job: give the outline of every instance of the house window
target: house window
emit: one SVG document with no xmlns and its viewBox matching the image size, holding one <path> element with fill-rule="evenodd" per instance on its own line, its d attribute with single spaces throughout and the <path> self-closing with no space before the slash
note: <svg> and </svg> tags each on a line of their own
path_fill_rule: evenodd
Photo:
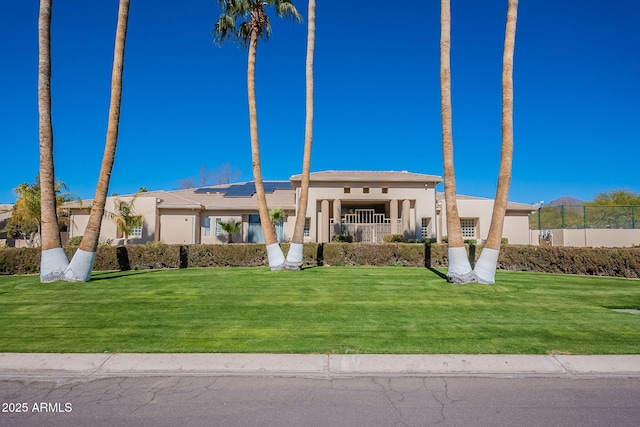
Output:
<svg viewBox="0 0 640 427">
<path fill-rule="evenodd" d="M 350 187 L 344 187 L 344 192 L 345 194 L 349 194 L 351 191 Z"/>
<path fill-rule="evenodd" d="M 421 223 L 421 236 L 422 240 L 429 238 L 429 232 L 430 218 L 422 218 Z"/>
<path fill-rule="evenodd" d="M 363 187 L 363 192 L 364 194 L 368 194 L 369 192 L 369 187 Z"/>
<path fill-rule="evenodd" d="M 473 239 L 476 238 L 476 234 L 475 219 L 460 219 L 462 231 L 463 238 L 469 238 Z"/>
<path fill-rule="evenodd" d="M 222 234 L 221 222 L 222 222 L 221 218 L 216 218 L 215 221 L 215 235 L 217 236 L 221 236 Z"/>
<path fill-rule="evenodd" d="M 142 224 L 139 226 L 133 226 L 130 231 L 129 238 L 142 238 Z"/>
<path fill-rule="evenodd" d="M 203 219 L 204 236 L 211 236 L 211 218 L 209 217 L 207 217 Z"/>
<path fill-rule="evenodd" d="M 310 217 L 306 217 L 305 220 L 303 236 L 305 237 L 309 237 L 310 235 L 310 222 L 311 218 Z"/>
</svg>

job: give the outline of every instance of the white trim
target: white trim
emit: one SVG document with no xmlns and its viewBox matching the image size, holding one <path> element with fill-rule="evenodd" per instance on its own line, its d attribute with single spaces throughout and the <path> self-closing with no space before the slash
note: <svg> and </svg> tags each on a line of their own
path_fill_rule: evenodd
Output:
<svg viewBox="0 0 640 427">
<path fill-rule="evenodd" d="M 52 249 L 44 250 L 41 252 L 40 275 L 40 279 L 41 283 L 50 283 L 55 281 L 64 280 L 64 274 L 69 262 L 66 254 L 63 248 L 54 248 Z"/>
<path fill-rule="evenodd" d="M 486 284 L 495 284 L 495 276 L 499 254 L 499 250 L 487 248 L 483 248 L 479 258 L 475 266 L 475 271 L 479 283 Z"/>
<path fill-rule="evenodd" d="M 65 280 L 73 282 L 88 282 L 90 279 L 93 266 L 96 254 L 95 252 L 89 252 L 81 249 L 77 249 L 65 272 Z"/>
<path fill-rule="evenodd" d="M 285 258 L 281 248 L 278 243 L 274 243 L 266 246 L 268 260 L 271 270 L 280 270 L 284 268 Z"/>
<path fill-rule="evenodd" d="M 294 243 L 292 242 L 288 251 L 285 263 L 285 268 L 291 270 L 296 270 L 300 269 L 300 268 L 303 263 L 303 244 L 299 243 Z"/>
<path fill-rule="evenodd" d="M 465 247 L 448 247 L 448 267 L 447 278 L 450 283 L 457 284 L 468 284 L 476 281 L 475 273 L 472 269 L 468 257 L 467 252 Z"/>
</svg>

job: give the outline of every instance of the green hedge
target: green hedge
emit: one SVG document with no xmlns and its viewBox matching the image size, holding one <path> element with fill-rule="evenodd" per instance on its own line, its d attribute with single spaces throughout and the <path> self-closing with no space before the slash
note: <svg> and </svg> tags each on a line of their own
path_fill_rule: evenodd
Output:
<svg viewBox="0 0 640 427">
<path fill-rule="evenodd" d="M 96 271 L 114 270 L 203 267 L 268 266 L 264 244 L 170 245 L 156 243 L 143 245 L 131 245 L 124 247 L 114 247 L 102 246 L 98 248 L 94 265 Z M 502 245 L 497 268 L 504 270 L 640 278 L 640 248 L 581 248 Z M 337 266 L 371 265 L 388 266 L 406 266 L 436 268 L 447 266 L 447 244 L 381 243 L 376 244 L 358 243 L 331 243 L 321 244 L 309 243 L 304 245 L 303 266 L 309 267 L 318 265 Z M 40 248 L 1 248 L 0 253 L 0 275 L 35 274 L 39 272 Z M 467 245 L 468 251 L 476 260 L 482 249 L 473 245 Z M 65 248 L 67 255 L 71 258 L 76 248 Z M 285 255 L 290 244 L 284 243 L 282 247 Z"/>
</svg>

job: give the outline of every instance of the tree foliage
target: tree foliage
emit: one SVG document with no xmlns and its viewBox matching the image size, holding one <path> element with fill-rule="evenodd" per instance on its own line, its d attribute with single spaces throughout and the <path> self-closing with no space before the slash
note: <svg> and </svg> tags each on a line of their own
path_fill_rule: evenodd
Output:
<svg viewBox="0 0 640 427">
<path fill-rule="evenodd" d="M 134 228 L 142 225 L 144 216 L 135 214 L 134 204 L 137 197 L 137 194 L 129 201 L 122 200 L 118 198 L 114 201 L 115 212 L 112 217 L 118 228 L 122 233 L 126 244 L 129 237 Z"/>
<path fill-rule="evenodd" d="M 25 238 L 29 243 L 29 245 L 38 245 L 41 228 L 41 198 L 40 183 L 38 177 L 34 184 L 22 183 L 13 190 L 19 196 L 13 208 L 12 215 L 3 231 L 13 238 Z M 67 211 L 63 208 L 63 204 L 78 198 L 73 196 L 69 191 L 67 185 L 60 181 L 56 181 L 54 185 L 55 195 L 58 214 L 59 227 L 60 231 L 65 231 L 69 223 L 69 216 Z"/>
<path fill-rule="evenodd" d="M 270 21 L 264 6 L 271 6 L 275 11 L 279 17 L 291 18 L 291 20 L 300 22 L 302 18 L 296 8 L 290 0 L 219 0 L 218 2 L 222 12 L 212 31 L 214 42 L 219 45 L 223 45 L 227 39 L 231 39 L 237 43 L 240 47 L 247 47 L 251 37 L 251 33 L 255 31 L 256 35 L 265 39 L 268 39 L 271 33 L 271 26 Z"/>
<path fill-rule="evenodd" d="M 640 205 L 640 193 L 622 189 L 614 190 L 597 194 L 593 201 L 588 203 L 592 205 L 612 205 L 625 206 Z"/>
<path fill-rule="evenodd" d="M 221 223 L 220 222 L 220 226 L 224 231 L 228 233 L 228 243 L 233 243 L 233 234 L 237 232 L 240 228 L 242 223 L 241 222 L 237 222 L 233 221 L 235 222 Z"/>
</svg>

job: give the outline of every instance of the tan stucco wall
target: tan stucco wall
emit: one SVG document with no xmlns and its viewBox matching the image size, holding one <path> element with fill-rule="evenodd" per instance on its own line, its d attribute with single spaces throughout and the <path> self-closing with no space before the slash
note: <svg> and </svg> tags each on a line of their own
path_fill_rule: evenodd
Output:
<svg viewBox="0 0 640 427">
<path fill-rule="evenodd" d="M 201 222 L 199 218 L 200 210 L 184 209 L 186 210 L 174 210 L 160 211 L 159 241 L 168 244 L 193 244 L 200 243 L 196 241 L 197 231 L 201 229 Z"/>
<path fill-rule="evenodd" d="M 135 213 L 144 216 L 142 239 L 130 239 L 128 243 L 139 243 L 152 242 L 155 240 L 156 224 L 156 202 L 155 198 L 145 197 L 140 196 L 136 200 L 134 206 Z M 116 198 L 125 201 L 130 201 L 132 197 L 128 197 L 108 197 L 105 206 L 105 215 L 102 219 L 100 237 L 101 241 L 111 240 L 113 244 L 118 244 L 117 233 L 117 226 L 109 214 L 115 213 L 115 204 Z M 90 205 L 85 210 L 77 209 L 72 209 L 71 221 L 69 229 L 69 237 L 82 236 L 89 219 L 89 211 Z"/>
<path fill-rule="evenodd" d="M 200 242 L 203 244 L 211 244 L 228 243 L 228 233 L 222 230 L 219 236 L 216 235 L 216 219 L 220 218 L 222 223 L 241 222 L 242 224 L 238 232 L 234 233 L 232 237 L 235 243 L 239 243 L 244 241 L 243 236 L 246 236 L 246 224 L 249 216 L 235 213 L 223 212 L 203 211 L 201 215 L 201 219 L 198 230 L 200 234 Z M 205 236 L 204 219 L 208 217 L 210 218 L 211 230 L 210 236 Z"/>
<path fill-rule="evenodd" d="M 458 199 L 457 203 L 459 215 L 461 219 L 476 219 L 476 238 L 479 244 L 488 237 L 492 214 L 494 201 L 491 199 Z M 507 211 L 504 223 L 502 237 L 507 238 L 510 244 L 530 244 L 530 239 L 528 217 L 527 212 L 513 211 Z M 441 224 L 441 236 L 447 236 L 446 218 L 446 214 L 443 201 Z"/>
<path fill-rule="evenodd" d="M 529 219 L 527 214 L 511 214 L 508 212 L 504 222 L 503 233 L 503 237 L 507 238 L 509 244 L 526 245 L 530 244 L 529 228 Z"/>
<path fill-rule="evenodd" d="M 640 244 L 640 229 L 555 229 L 550 231 L 551 235 L 547 240 L 554 246 L 587 247 L 629 247 Z M 531 230 L 531 241 L 533 245 L 538 245 L 539 230 Z"/>
</svg>

